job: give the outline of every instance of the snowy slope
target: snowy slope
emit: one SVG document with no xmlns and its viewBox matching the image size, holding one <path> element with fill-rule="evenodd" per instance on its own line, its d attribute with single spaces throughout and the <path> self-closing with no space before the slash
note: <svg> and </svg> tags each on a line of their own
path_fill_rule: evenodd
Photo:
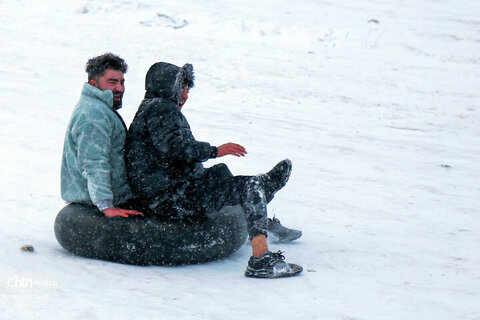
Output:
<svg viewBox="0 0 480 320">
<path fill-rule="evenodd" d="M 1 209 L 0 218 L 0 319 L 376 319 L 480 319 L 480 107 L 480 2 L 472 0 L 418 1 L 326 1 L 304 0 L 227 1 L 83 0 L 60 1 L 0 0 L 0 146 Z M 129 266 L 74 257 L 59 246 L 53 234 L 53 219 L 64 204 L 59 196 L 59 174 L 64 132 L 86 76 L 83 69 L 87 59 L 110 50 L 125 58 L 130 67 L 122 115 L 129 124 L 143 95 L 143 79 L 148 66 L 157 61 L 194 64 L 197 80 L 184 111 L 197 138 L 217 145 L 229 141 L 242 143 L 250 153 L 244 159 L 222 158 L 236 175 L 262 173 L 287 156 L 295 164 L 291 179 L 269 207 L 269 213 L 280 218 L 285 225 L 303 229 L 304 236 L 293 244 L 271 246 L 273 250 L 283 249 L 289 261 L 301 263 L 305 270 L 300 278 L 261 281 L 242 277 L 251 249 L 246 245 L 228 259 L 206 264 L 174 268 Z M 24 243 L 35 246 L 35 253 L 19 251 Z"/>
</svg>

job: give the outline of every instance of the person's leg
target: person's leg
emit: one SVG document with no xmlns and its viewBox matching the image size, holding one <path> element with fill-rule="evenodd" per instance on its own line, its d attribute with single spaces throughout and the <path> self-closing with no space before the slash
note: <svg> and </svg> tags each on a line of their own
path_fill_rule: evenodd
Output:
<svg viewBox="0 0 480 320">
<path fill-rule="evenodd" d="M 265 253 L 265 252 L 269 251 L 265 235 L 261 234 L 251 239 L 252 255 L 253 256 L 257 258 L 258 258 L 262 257 Z"/>
<path fill-rule="evenodd" d="M 270 203 L 274 196 L 276 192 L 285 186 L 289 179 L 292 168 L 292 164 L 289 158 L 281 161 L 276 165 L 268 172 L 264 174 L 260 174 L 259 177 L 264 185 L 267 203 Z"/>
<path fill-rule="evenodd" d="M 256 210 L 260 212 L 265 211 L 266 213 L 266 208 L 248 209 L 248 203 L 255 204 L 261 201 L 259 199 L 255 199 L 250 195 L 251 200 L 245 201 L 247 185 L 253 181 L 258 185 L 258 189 L 257 193 L 263 193 L 264 203 L 272 199 L 274 194 L 286 184 L 291 171 L 291 163 L 288 159 L 280 162 L 271 170 L 266 174 L 255 176 L 233 176 L 228 168 L 225 164 L 219 164 L 205 170 L 203 176 L 196 180 L 187 191 L 185 196 L 188 201 L 186 206 L 189 210 L 198 212 L 199 210 L 212 211 L 217 211 L 225 206 L 241 204 L 245 208 L 247 213 Z M 301 237 L 302 233 L 300 230 L 290 229 L 283 226 L 277 218 L 267 219 L 267 230 L 273 242 L 287 242 L 295 240 Z M 247 214 L 246 218 L 250 217 L 249 221 L 255 220 L 252 215 Z"/>
<path fill-rule="evenodd" d="M 255 238 L 252 244 L 252 249 L 256 256 L 261 256 L 264 252 L 268 251 L 268 247 L 266 243 L 267 227 L 267 213 L 264 189 L 262 183 L 258 177 L 248 176 L 233 176 L 226 165 L 220 164 L 206 169 L 202 176 L 195 180 L 186 188 L 182 202 L 179 204 L 184 208 L 190 211 L 204 213 L 218 211 L 227 206 L 241 205 L 243 209 L 247 225 L 250 242 Z"/>
<path fill-rule="evenodd" d="M 252 248 L 252 256 L 249 260 L 245 274 L 248 277 L 272 278 L 292 276 L 299 274 L 303 269 L 297 265 L 284 262 L 284 257 L 280 252 L 274 253 L 269 250 L 266 239 L 267 235 L 267 212 L 265 192 L 263 183 L 259 177 L 237 176 L 233 176 L 227 179 L 223 175 L 217 180 L 213 174 L 214 170 L 224 171 L 221 167 L 213 170 L 197 180 L 186 190 L 184 199 L 189 200 L 186 204 L 192 210 L 201 211 L 205 213 L 219 210 L 226 206 L 241 205 L 244 211 L 247 227 Z"/>
<path fill-rule="evenodd" d="M 263 184 L 258 177 L 251 177 L 247 179 L 242 178 L 237 180 L 241 181 L 243 184 L 243 188 L 239 203 L 243 207 L 247 223 L 247 227 L 252 247 L 252 255 L 258 257 L 262 256 L 266 252 L 269 250 L 266 242 L 267 232 L 267 206 Z"/>
<path fill-rule="evenodd" d="M 285 262 L 285 258 L 280 251 L 276 253 L 271 252 L 268 248 L 266 240 L 267 230 L 267 203 L 265 195 L 265 188 L 263 182 L 257 177 L 252 177 L 245 182 L 245 195 L 242 199 L 242 203 L 246 216 L 249 235 L 252 247 L 252 255 L 249 259 L 245 273 L 246 277 L 269 278 L 273 278 L 295 276 L 302 272 L 303 268 L 298 265 Z"/>
<path fill-rule="evenodd" d="M 267 203 L 270 203 L 277 191 L 284 187 L 288 180 L 292 169 L 292 164 L 289 158 L 281 161 L 268 172 L 258 176 L 264 185 L 265 193 Z M 267 230 L 273 242 L 289 242 L 297 239 L 301 237 L 302 233 L 300 230 L 290 229 L 282 225 L 279 220 L 274 216 L 272 219 L 268 218 Z"/>
<path fill-rule="evenodd" d="M 213 167 L 201 178 L 197 180 L 186 190 L 185 197 L 188 201 L 188 205 L 183 205 L 193 211 L 204 211 L 204 213 L 213 211 L 217 211 L 226 206 L 240 205 L 242 206 L 247 224 L 247 228 L 252 247 L 252 255 L 258 258 L 268 251 L 267 239 L 267 227 L 268 225 L 265 192 L 263 183 L 259 177 L 251 176 L 235 176 L 224 174 L 229 169 L 225 166 Z"/>
<path fill-rule="evenodd" d="M 277 163 L 269 172 L 256 176 L 262 184 L 267 204 L 270 203 L 276 193 L 285 186 L 289 179 L 292 168 L 292 163 L 288 158 Z M 203 185 L 208 187 L 213 186 L 213 191 L 215 191 L 217 185 L 234 177 L 226 165 L 222 163 L 205 169 L 204 174 L 200 180 L 203 184 Z M 240 183 L 240 188 L 247 181 L 255 176 L 235 176 L 236 180 L 240 180 L 235 183 Z"/>
</svg>

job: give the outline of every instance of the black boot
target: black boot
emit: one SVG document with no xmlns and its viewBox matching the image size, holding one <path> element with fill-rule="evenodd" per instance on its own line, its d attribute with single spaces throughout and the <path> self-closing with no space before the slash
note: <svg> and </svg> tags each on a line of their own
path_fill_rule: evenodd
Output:
<svg viewBox="0 0 480 320">
<path fill-rule="evenodd" d="M 265 194 L 267 202 L 268 204 L 273 198 L 275 193 L 279 190 L 284 187 L 288 180 L 292 169 L 292 162 L 288 159 L 286 159 L 281 161 L 276 165 L 268 172 L 259 176 L 264 184 Z"/>
<path fill-rule="evenodd" d="M 292 263 L 288 263 L 284 261 L 285 258 L 280 251 L 274 253 L 268 250 L 262 257 L 258 258 L 252 256 L 249 260 L 245 273 L 245 277 L 266 278 L 274 278 L 289 277 L 297 275 L 302 272 L 303 268 L 300 266 Z"/>
<path fill-rule="evenodd" d="M 268 223 L 267 227 L 269 238 L 271 238 L 273 242 L 289 242 L 297 239 L 302 236 L 302 231 L 293 229 L 290 229 L 283 226 L 278 219 L 274 215 L 273 219 L 268 218 Z"/>
</svg>

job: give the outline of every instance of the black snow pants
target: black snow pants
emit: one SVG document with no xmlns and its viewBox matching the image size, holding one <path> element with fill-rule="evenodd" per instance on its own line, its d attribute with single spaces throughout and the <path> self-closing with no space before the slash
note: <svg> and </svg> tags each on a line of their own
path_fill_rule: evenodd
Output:
<svg viewBox="0 0 480 320">
<path fill-rule="evenodd" d="M 205 170 L 199 177 L 195 177 L 173 190 L 169 190 L 164 194 L 159 195 L 150 201 L 150 207 L 158 215 L 172 219 L 192 219 L 204 217 L 206 213 L 218 211 L 227 206 L 241 205 L 245 215 L 250 240 L 259 235 L 267 235 L 267 204 L 264 185 L 261 178 L 256 176 L 233 176 L 228 167 L 224 164 L 218 164 Z"/>
</svg>

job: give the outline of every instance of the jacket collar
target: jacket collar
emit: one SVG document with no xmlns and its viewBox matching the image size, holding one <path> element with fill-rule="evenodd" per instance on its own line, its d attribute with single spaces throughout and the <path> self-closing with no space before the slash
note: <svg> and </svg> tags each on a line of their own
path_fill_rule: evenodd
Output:
<svg viewBox="0 0 480 320">
<path fill-rule="evenodd" d="M 85 95 L 100 100 L 106 104 L 109 108 L 113 110 L 113 95 L 112 91 L 108 90 L 101 90 L 93 86 L 88 83 L 84 83 L 83 89 L 82 91 L 82 95 Z"/>
</svg>

